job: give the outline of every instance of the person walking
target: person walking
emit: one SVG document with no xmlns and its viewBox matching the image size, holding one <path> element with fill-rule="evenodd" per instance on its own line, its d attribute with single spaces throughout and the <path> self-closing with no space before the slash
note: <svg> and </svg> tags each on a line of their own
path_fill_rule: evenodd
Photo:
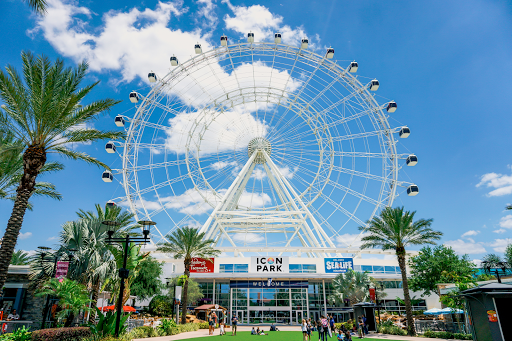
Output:
<svg viewBox="0 0 512 341">
<path fill-rule="evenodd" d="M 234 313 L 233 315 L 232 320 L 232 336 L 236 335 L 237 329 L 238 318 L 237 317 Z"/>
<path fill-rule="evenodd" d="M 368 330 L 367 319 L 364 314 L 363 316 L 362 314 L 363 328 L 363 332 L 366 336 L 368 334 Z"/>
<path fill-rule="evenodd" d="M 225 334 L 224 323 L 222 320 L 220 323 L 220 335 L 224 335 Z"/>
<path fill-rule="evenodd" d="M 336 333 L 335 328 L 335 322 L 333 317 L 331 314 L 330 319 L 330 326 L 332 334 L 335 334 Z"/>
<path fill-rule="evenodd" d="M 305 319 L 303 319 L 302 322 L 301 326 L 301 330 L 303 335 L 303 341 L 308 341 L 308 328 L 307 323 Z"/>
<path fill-rule="evenodd" d="M 364 338 L 364 327 L 362 319 L 362 317 L 359 317 L 358 322 L 358 334 L 360 339 Z"/>
<path fill-rule="evenodd" d="M 307 328 L 308 336 L 308 340 L 311 341 L 311 337 L 312 327 L 311 320 L 310 317 L 307 321 Z"/>
</svg>

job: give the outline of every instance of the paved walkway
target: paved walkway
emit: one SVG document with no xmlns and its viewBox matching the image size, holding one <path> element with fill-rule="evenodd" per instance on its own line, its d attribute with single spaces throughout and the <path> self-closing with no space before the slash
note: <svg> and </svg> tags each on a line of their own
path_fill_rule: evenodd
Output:
<svg viewBox="0 0 512 341">
<path fill-rule="evenodd" d="M 182 333 L 177 335 L 158 337 L 142 339 L 134 339 L 131 341 L 167 341 L 182 340 L 201 337 L 208 337 L 208 329 L 199 329 L 201 330 L 190 332 Z M 396 340 L 419 341 L 437 341 L 446 340 L 446 339 L 418 337 L 399 336 L 395 335 L 372 333 L 366 337 L 371 338 L 386 340 Z M 278 326 L 279 330 L 284 331 L 300 331 L 300 326 Z M 237 331 L 252 331 L 252 326 L 239 326 Z M 215 335 L 219 335 L 219 329 L 215 329 Z M 231 329 L 227 329 L 227 335 L 231 335 Z M 357 337 L 353 337 L 353 340 L 358 340 Z"/>
</svg>

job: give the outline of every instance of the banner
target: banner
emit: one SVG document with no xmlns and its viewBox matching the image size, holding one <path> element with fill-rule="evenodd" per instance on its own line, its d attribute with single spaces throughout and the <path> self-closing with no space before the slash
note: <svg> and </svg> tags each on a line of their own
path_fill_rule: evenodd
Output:
<svg viewBox="0 0 512 341">
<path fill-rule="evenodd" d="M 69 267 L 69 262 L 63 261 L 58 261 L 56 264 L 56 272 L 55 277 L 61 279 L 61 278 L 65 278 L 67 275 Z"/>
<path fill-rule="evenodd" d="M 261 281 L 255 280 L 253 281 L 230 281 L 230 288 L 270 288 L 268 287 L 277 288 L 308 288 L 308 281 L 286 281 L 272 280 L 269 286 L 269 280 L 263 280 Z"/>
<path fill-rule="evenodd" d="M 344 273 L 351 269 L 353 270 L 353 258 L 324 258 L 325 269 L 325 273 Z"/>
<path fill-rule="evenodd" d="M 250 273 L 289 273 L 289 257 L 259 257 L 251 256 L 251 262 Z"/>
<path fill-rule="evenodd" d="M 193 273 L 213 273 L 214 271 L 214 258 L 210 258 L 210 260 L 208 260 L 201 258 L 194 258 L 196 257 L 192 258 L 192 262 L 190 268 L 190 272 Z"/>
<path fill-rule="evenodd" d="M 175 304 L 179 304 L 181 302 L 182 290 L 182 286 L 176 286 L 175 291 Z"/>
<path fill-rule="evenodd" d="M 369 289 L 370 299 L 373 303 L 374 302 L 376 301 L 376 297 L 375 288 L 371 288 Z"/>
</svg>

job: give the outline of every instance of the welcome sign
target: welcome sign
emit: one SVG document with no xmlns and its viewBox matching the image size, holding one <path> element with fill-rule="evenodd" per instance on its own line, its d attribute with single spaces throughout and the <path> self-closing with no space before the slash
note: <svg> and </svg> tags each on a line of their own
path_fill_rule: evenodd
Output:
<svg viewBox="0 0 512 341">
<path fill-rule="evenodd" d="M 251 259 L 251 264 L 250 273 L 267 273 L 269 274 L 274 273 L 289 273 L 289 257 L 257 257 L 253 256 Z"/>
<path fill-rule="evenodd" d="M 344 273 L 351 269 L 353 270 L 353 258 L 325 258 L 324 260 L 325 268 L 325 272 L 328 273 Z"/>
</svg>

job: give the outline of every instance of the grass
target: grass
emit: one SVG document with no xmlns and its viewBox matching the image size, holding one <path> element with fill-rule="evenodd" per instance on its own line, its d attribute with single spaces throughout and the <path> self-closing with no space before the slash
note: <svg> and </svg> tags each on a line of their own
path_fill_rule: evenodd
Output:
<svg viewBox="0 0 512 341">
<path fill-rule="evenodd" d="M 261 339 L 261 341 L 302 341 L 302 333 L 298 331 L 292 331 L 264 332 L 270 334 L 266 336 L 251 335 L 249 331 L 237 332 L 237 335 L 232 337 L 231 334 L 231 330 L 228 329 L 227 334 L 222 336 L 218 335 L 208 337 L 207 340 L 210 341 L 230 340 L 231 341 L 257 341 Z M 360 339 L 356 336 L 352 336 L 353 340 L 356 341 L 356 340 L 361 341 L 380 340 L 373 338 L 368 338 Z M 203 341 L 206 339 L 203 337 L 188 339 L 186 340 L 193 341 Z M 313 332 L 312 341 L 316 341 L 318 336 L 318 332 Z M 334 334 L 330 340 L 327 336 L 327 341 L 338 341 Z M 388 341 L 397 341 L 395 340 L 391 340 L 385 339 Z M 219 331 L 216 329 L 216 334 Z"/>
</svg>

